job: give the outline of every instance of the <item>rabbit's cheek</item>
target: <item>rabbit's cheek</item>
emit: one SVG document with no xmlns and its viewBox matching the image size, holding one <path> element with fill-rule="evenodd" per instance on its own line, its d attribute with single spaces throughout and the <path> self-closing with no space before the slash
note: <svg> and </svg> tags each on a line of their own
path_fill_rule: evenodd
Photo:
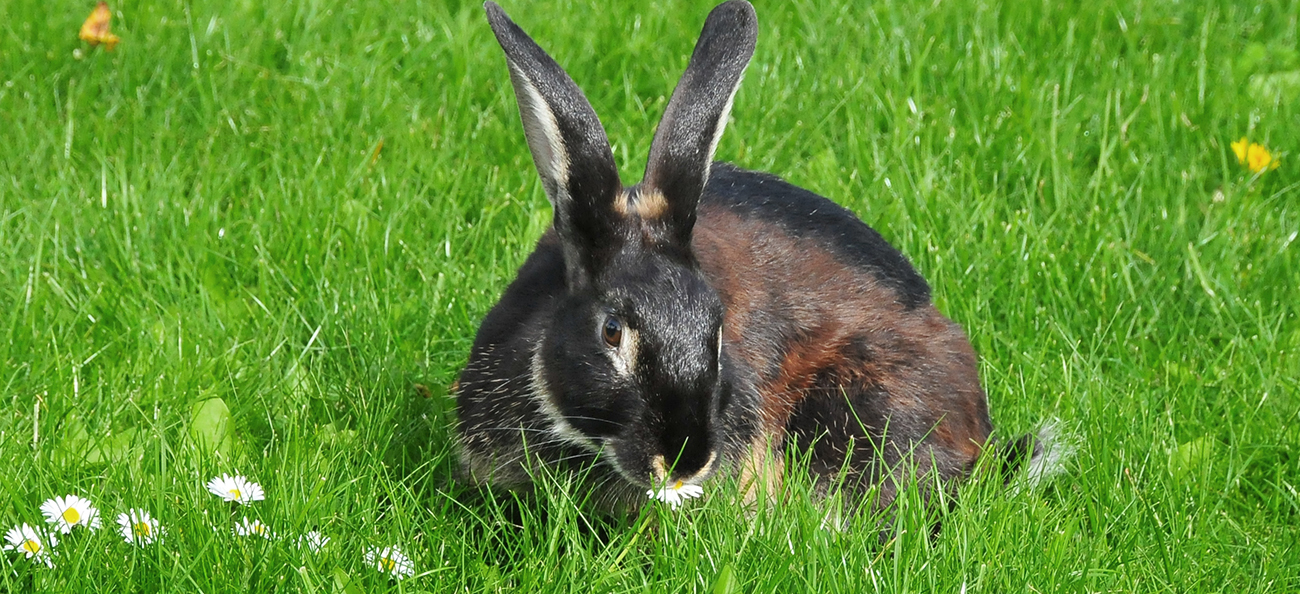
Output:
<svg viewBox="0 0 1300 594">
<path fill-rule="evenodd" d="M 650 459 L 643 443 L 637 438 L 625 435 L 602 440 L 602 447 L 600 451 L 600 460 L 614 469 L 622 478 L 631 483 L 640 486 L 649 486 L 653 478 L 650 465 Z"/>
<path fill-rule="evenodd" d="M 531 384 L 533 388 L 533 398 L 542 414 L 549 422 L 551 433 L 561 441 L 580 446 L 593 452 L 600 450 L 600 437 L 594 437 L 574 424 L 561 408 L 559 399 L 553 391 L 543 371 L 544 364 L 539 350 L 532 359 L 531 370 Z M 601 419 L 597 416 L 583 414 L 579 415 L 589 431 L 593 425 L 600 426 L 608 425 L 616 427 L 620 424 L 615 421 Z"/>
</svg>

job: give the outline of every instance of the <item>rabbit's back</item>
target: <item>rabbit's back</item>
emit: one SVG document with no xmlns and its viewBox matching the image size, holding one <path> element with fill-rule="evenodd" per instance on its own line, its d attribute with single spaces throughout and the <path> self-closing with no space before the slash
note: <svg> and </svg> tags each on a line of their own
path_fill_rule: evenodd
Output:
<svg viewBox="0 0 1300 594">
<path fill-rule="evenodd" d="M 703 272 L 720 295 L 725 307 L 724 339 L 735 362 L 744 366 L 759 398 L 762 428 L 756 450 L 784 445 L 808 455 L 815 474 L 830 481 L 847 469 L 849 485 L 865 487 L 879 483 L 883 471 L 909 454 L 923 473 L 934 469 L 946 480 L 968 473 L 991 433 L 985 395 L 978 381 L 976 356 L 962 329 L 931 306 L 929 286 L 901 254 L 851 212 L 822 197 L 771 176 L 716 163 L 699 207 L 692 245 Z M 886 485 L 885 499 L 893 495 Z"/>
</svg>

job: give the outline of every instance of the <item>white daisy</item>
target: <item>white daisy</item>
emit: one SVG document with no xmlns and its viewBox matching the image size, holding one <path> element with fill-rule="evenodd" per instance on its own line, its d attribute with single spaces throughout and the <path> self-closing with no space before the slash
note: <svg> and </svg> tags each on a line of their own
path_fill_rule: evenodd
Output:
<svg viewBox="0 0 1300 594">
<path fill-rule="evenodd" d="M 48 523 L 53 524 L 58 531 L 64 534 L 70 533 L 73 528 L 79 525 L 84 526 L 93 531 L 101 528 L 101 520 L 98 510 L 87 500 L 75 495 L 69 495 L 62 497 L 58 497 L 45 501 L 40 508 Z"/>
<path fill-rule="evenodd" d="M 238 536 L 259 536 L 268 540 L 274 538 L 274 534 L 268 526 L 259 520 L 255 519 L 250 521 L 248 518 L 242 518 L 240 522 L 235 524 L 233 528 L 233 533 Z"/>
<path fill-rule="evenodd" d="M 5 535 L 6 544 L 3 548 L 10 551 L 21 552 L 29 559 L 34 559 L 45 564 L 49 567 L 53 567 L 50 548 L 57 544 L 57 538 L 52 534 L 44 535 L 25 523 L 18 527 L 12 528 Z M 48 540 L 48 546 L 44 541 Z"/>
<path fill-rule="evenodd" d="M 210 492 L 226 501 L 236 502 L 242 504 L 246 504 L 264 499 L 264 492 L 261 486 L 257 483 L 249 481 L 245 476 L 224 474 L 209 481 L 206 486 Z"/>
<path fill-rule="evenodd" d="M 164 528 L 146 511 L 132 508 L 127 512 L 118 515 L 116 520 L 120 527 L 120 531 L 125 541 L 130 544 L 145 545 L 150 544 L 161 539 L 165 532 Z"/>
<path fill-rule="evenodd" d="M 299 548 L 307 547 L 313 553 L 318 553 L 329 543 L 331 539 L 320 532 L 313 530 L 303 535 L 299 536 L 296 543 Z"/>
<path fill-rule="evenodd" d="M 657 491 L 653 490 L 647 491 L 647 496 L 653 499 L 666 503 L 673 509 L 680 507 L 685 500 L 702 496 L 703 490 L 699 485 L 686 484 L 681 481 L 677 481 L 672 485 L 666 485 Z"/>
<path fill-rule="evenodd" d="M 411 560 L 396 546 L 389 546 L 381 549 L 373 547 L 365 552 L 365 563 L 376 568 L 380 572 L 390 574 L 398 580 L 414 574 L 414 566 Z"/>
</svg>

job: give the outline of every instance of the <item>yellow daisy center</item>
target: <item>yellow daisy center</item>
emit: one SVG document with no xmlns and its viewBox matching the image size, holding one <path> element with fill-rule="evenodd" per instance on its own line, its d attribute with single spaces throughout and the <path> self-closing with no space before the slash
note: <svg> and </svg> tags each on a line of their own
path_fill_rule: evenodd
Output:
<svg viewBox="0 0 1300 594">
<path fill-rule="evenodd" d="M 41 545 L 37 541 L 28 539 L 23 543 L 22 548 L 27 554 L 32 555 L 38 554 L 41 550 Z"/>
<path fill-rule="evenodd" d="M 137 535 L 146 537 L 151 536 L 151 529 L 150 525 L 146 522 L 139 522 L 132 526 L 133 530 Z"/>
<path fill-rule="evenodd" d="M 75 525 L 80 521 L 81 517 L 80 513 L 74 508 L 67 508 L 61 515 L 62 519 L 69 525 Z"/>
<path fill-rule="evenodd" d="M 241 491 L 237 488 L 229 489 L 228 493 L 235 499 L 241 499 L 242 495 Z"/>
<path fill-rule="evenodd" d="M 396 567 L 396 562 L 390 558 L 384 557 L 380 557 L 380 565 L 384 571 L 393 572 Z"/>
<path fill-rule="evenodd" d="M 259 535 L 263 535 L 266 531 L 266 527 L 261 524 L 256 524 L 252 527 L 254 532 Z"/>
<path fill-rule="evenodd" d="M 683 486 L 683 481 L 679 480 L 674 484 L 673 489 L 676 490 L 680 490 Z"/>
</svg>

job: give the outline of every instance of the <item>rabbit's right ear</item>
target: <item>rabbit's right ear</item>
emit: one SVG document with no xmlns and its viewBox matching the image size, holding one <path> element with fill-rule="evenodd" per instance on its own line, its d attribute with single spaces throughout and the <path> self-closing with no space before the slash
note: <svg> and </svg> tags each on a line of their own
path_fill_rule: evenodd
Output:
<svg viewBox="0 0 1300 594">
<path fill-rule="evenodd" d="M 744 0 L 730 0 L 714 8 L 709 14 L 686 69 L 673 93 L 652 142 L 643 185 L 662 196 L 669 207 L 671 227 L 680 245 L 689 245 L 697 205 L 707 181 L 715 149 L 725 127 L 733 99 L 756 46 L 757 20 L 753 7 Z"/>
<path fill-rule="evenodd" d="M 487 0 L 485 7 L 489 23 L 506 56 L 529 147 L 546 193 L 554 209 L 554 226 L 564 246 L 567 276 L 571 287 L 585 284 L 615 248 L 619 236 L 618 219 L 612 214 L 613 205 L 622 189 L 607 137 L 592 107 L 574 82 L 550 56 L 543 50 L 493 2 Z"/>
</svg>

